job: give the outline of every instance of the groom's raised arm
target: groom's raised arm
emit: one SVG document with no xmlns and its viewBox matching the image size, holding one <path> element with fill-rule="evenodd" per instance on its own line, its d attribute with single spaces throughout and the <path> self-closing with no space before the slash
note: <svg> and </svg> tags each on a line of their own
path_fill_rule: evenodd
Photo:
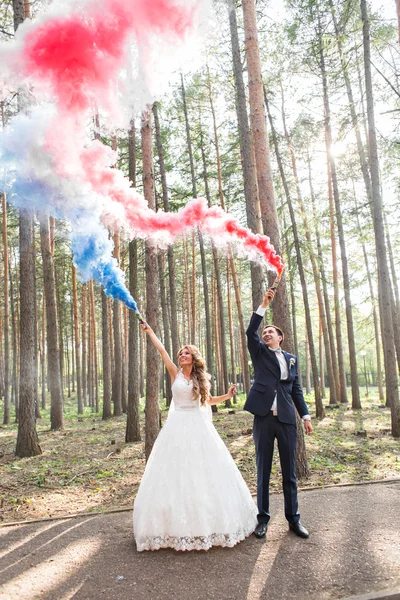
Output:
<svg viewBox="0 0 400 600">
<path fill-rule="evenodd" d="M 257 353 L 260 347 L 260 339 L 258 333 L 258 329 L 264 316 L 266 309 L 272 301 L 275 294 L 275 290 L 269 289 L 264 295 L 263 300 L 257 311 L 253 313 L 248 326 L 246 333 L 248 340 L 248 349 L 252 357 Z"/>
</svg>

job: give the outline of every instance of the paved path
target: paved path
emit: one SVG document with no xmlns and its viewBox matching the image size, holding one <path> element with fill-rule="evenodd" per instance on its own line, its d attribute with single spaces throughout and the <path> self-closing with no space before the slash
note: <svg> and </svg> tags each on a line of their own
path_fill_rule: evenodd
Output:
<svg viewBox="0 0 400 600">
<path fill-rule="evenodd" d="M 301 540 L 288 531 L 283 515 L 283 500 L 281 495 L 272 496 L 273 515 L 266 542 L 252 536 L 232 549 L 214 548 L 207 552 L 178 553 L 171 550 L 137 553 L 131 534 L 132 514 L 128 512 L 0 528 L 0 600 L 68 600 L 259 600 L 320 600 L 368 594 L 365 598 L 400 598 L 400 480 L 345 487 L 336 487 L 300 492 L 300 505 L 303 522 L 311 532 L 309 540 Z"/>
</svg>

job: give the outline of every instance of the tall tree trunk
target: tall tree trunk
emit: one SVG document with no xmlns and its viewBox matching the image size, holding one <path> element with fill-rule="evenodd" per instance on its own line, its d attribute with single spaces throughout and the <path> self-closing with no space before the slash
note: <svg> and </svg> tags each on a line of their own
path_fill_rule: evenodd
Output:
<svg viewBox="0 0 400 600">
<path fill-rule="evenodd" d="M 284 237 L 286 249 L 287 259 L 287 264 L 286 269 L 288 273 L 289 277 L 289 285 L 291 302 L 291 306 L 292 328 L 293 332 L 294 354 L 299 357 L 299 348 L 297 330 L 296 305 L 296 301 L 294 283 L 294 277 L 295 267 L 292 263 L 292 259 L 291 246 L 289 245 L 288 232 L 288 228 L 284 219 Z M 302 386 L 302 370 L 298 364 L 298 368 L 300 383 Z"/>
<path fill-rule="evenodd" d="M 55 286 L 54 265 L 53 256 L 51 252 L 49 221 L 47 214 L 41 213 L 40 218 L 40 229 L 41 249 L 43 268 L 43 277 L 46 308 L 47 340 L 47 351 L 48 373 L 51 400 L 50 421 L 52 430 L 64 429 L 63 404 L 62 385 L 61 381 L 60 362 L 59 335 L 57 315 L 56 290 Z"/>
<path fill-rule="evenodd" d="M 74 326 L 75 348 L 76 366 L 77 394 L 78 414 L 83 414 L 82 392 L 81 381 L 81 361 L 80 346 L 79 323 L 79 314 L 77 292 L 76 269 L 73 263 L 72 266 L 72 277 L 73 299 L 73 308 Z"/>
<path fill-rule="evenodd" d="M 87 311 L 86 315 L 88 327 L 87 332 L 87 354 L 88 368 L 87 375 L 88 397 L 88 404 L 91 409 L 93 409 L 94 403 L 94 387 L 93 383 L 94 361 L 92 339 L 92 334 L 91 303 L 90 297 L 91 285 L 91 281 L 89 281 L 87 291 Z"/>
<path fill-rule="evenodd" d="M 253 233 L 262 233 L 260 209 L 258 196 L 257 177 L 254 153 L 248 119 L 247 106 L 238 32 L 236 12 L 233 0 L 232 1 L 229 17 L 230 21 L 230 28 L 233 64 L 236 98 L 236 111 L 237 115 L 243 177 L 246 208 L 247 225 Z M 256 308 L 263 294 L 263 271 L 261 265 L 251 262 L 252 300 L 252 305 Z"/>
<path fill-rule="evenodd" d="M 87 406 L 87 339 L 87 284 L 83 282 L 81 289 L 81 320 L 82 324 L 81 328 L 82 340 L 82 367 L 81 372 L 82 392 L 83 406 Z"/>
<path fill-rule="evenodd" d="M 124 303 L 122 306 L 122 333 L 123 331 L 122 340 L 122 385 L 121 400 L 123 413 L 127 414 L 127 399 L 128 377 L 128 362 L 129 342 L 128 319 L 128 308 Z M 125 263 L 126 245 L 122 239 L 121 270 L 125 273 Z"/>
<path fill-rule="evenodd" d="M 186 134 L 191 176 L 193 198 L 197 198 L 197 191 L 194 162 L 188 113 L 185 88 L 183 76 L 181 73 L 181 84 L 182 100 L 185 120 Z M 188 322 L 189 324 L 189 338 L 194 345 L 196 310 L 196 302 L 195 273 L 196 269 L 195 256 L 195 239 L 193 233 L 192 240 L 192 283 L 191 304 L 190 317 Z M 189 277 L 187 281 L 187 286 L 189 286 Z M 190 302 L 189 298 L 190 294 L 188 292 L 188 302 Z"/>
<path fill-rule="evenodd" d="M 323 330 L 321 317 L 320 316 L 318 343 L 319 341 L 319 352 L 320 374 L 320 379 L 321 393 L 322 399 L 326 397 L 325 379 L 324 352 Z M 333 400 L 330 396 L 330 404 L 337 404 Z M 334 388 L 333 384 L 330 385 Z"/>
<path fill-rule="evenodd" d="M 99 404 L 98 381 L 98 372 L 97 349 L 96 322 L 94 285 L 93 280 L 91 280 L 89 286 L 90 311 L 91 315 L 91 326 L 92 338 L 91 345 L 92 343 L 93 365 L 92 376 L 93 382 L 92 381 L 93 392 L 93 405 L 95 412 L 99 412 Z"/>
<path fill-rule="evenodd" d="M 139 334 L 138 321 L 133 311 L 129 311 L 129 356 L 128 389 L 127 422 L 126 428 L 125 441 L 132 442 L 141 440 L 139 414 L 140 384 L 140 376 L 139 372 L 140 366 Z M 134 240 L 129 243 L 129 287 L 132 294 L 137 297 L 138 281 L 138 263 L 137 248 L 138 242 Z"/>
<path fill-rule="evenodd" d="M 122 372 L 123 368 L 122 364 L 123 360 L 122 335 L 121 324 L 121 305 L 119 300 L 113 300 L 113 323 L 114 345 L 114 370 L 112 382 L 112 402 L 114 406 L 114 416 L 118 416 L 122 414 Z M 120 231 L 115 229 L 113 238 L 114 244 L 114 255 L 119 265 L 120 261 Z M 115 134 L 113 137 L 113 150 L 117 152 L 117 142 Z"/>
<path fill-rule="evenodd" d="M 36 312 L 35 281 L 34 215 L 31 209 L 21 209 L 19 221 L 20 269 L 20 378 L 18 416 L 18 430 L 16 448 L 16 455 L 22 458 L 37 455 L 41 453 L 37 435 L 35 418 L 37 383 L 35 338 L 37 317 Z M 25 18 L 29 17 L 29 7 L 25 7 L 23 0 L 13 0 L 14 31 L 16 31 Z M 19 98 L 19 105 L 26 101 L 23 94 Z"/>
<path fill-rule="evenodd" d="M 318 269 L 312 242 L 310 229 L 307 218 L 301 191 L 297 168 L 297 163 L 293 145 L 286 126 L 286 121 L 284 107 L 283 89 L 281 85 L 282 95 L 282 117 L 285 136 L 288 146 L 296 188 L 298 202 L 303 223 L 313 275 L 319 311 L 321 332 L 323 336 L 323 346 L 321 342 L 321 350 L 325 347 L 325 356 L 328 374 L 330 393 L 330 404 L 337 404 L 336 385 L 335 376 L 329 342 L 329 336 L 326 315 Z M 321 379 L 321 392 L 323 398 L 325 396 L 324 363 L 321 359 L 320 381 Z M 268 116 L 271 121 L 271 116 L 268 108 Z M 266 105 L 268 106 L 266 98 Z"/>
<path fill-rule="evenodd" d="M 140 384 L 140 370 L 141 366 L 140 353 L 140 345 L 138 321 L 133 311 L 129 311 L 129 321 L 128 380 L 127 421 L 126 427 L 125 442 L 132 442 L 141 440 L 139 414 Z M 137 297 L 138 293 L 138 243 L 136 239 L 129 243 L 129 288 L 133 297 Z M 136 131 L 134 122 L 132 118 L 130 125 L 129 134 L 128 165 L 129 163 L 129 178 L 134 188 L 136 187 Z"/>
<path fill-rule="evenodd" d="M 336 350 L 335 343 L 329 298 L 327 282 L 327 278 L 325 273 L 324 260 L 321 243 L 316 208 L 316 203 L 313 183 L 312 182 L 311 159 L 307 148 L 307 156 L 309 179 L 310 192 L 312 207 L 312 212 L 315 225 L 315 229 L 317 245 L 318 265 L 319 280 L 322 282 L 322 287 L 324 307 L 324 311 L 326 318 L 326 325 L 328 336 L 324 344 L 329 344 L 330 354 L 330 359 L 332 367 L 332 375 L 334 379 L 330 385 L 335 387 L 335 393 L 330 395 L 330 404 L 339 403 L 341 398 L 340 389 L 340 374 L 338 364 L 336 359 L 337 355 Z"/>
<path fill-rule="evenodd" d="M 370 51 L 370 24 L 366 0 L 360 0 L 363 29 L 364 62 L 365 74 L 368 127 L 369 152 L 372 188 L 373 218 L 377 259 L 378 283 L 378 293 L 381 310 L 381 317 L 382 339 L 383 344 L 386 380 L 386 398 L 391 410 L 391 417 L 392 435 L 400 438 L 400 408 L 394 337 L 392 315 L 392 307 L 389 271 L 386 254 L 382 199 L 380 192 L 379 166 L 375 123 L 373 91 L 372 85 Z"/>
<path fill-rule="evenodd" d="M 250 114 L 250 123 L 255 155 L 259 198 L 264 234 L 269 236 L 277 253 L 281 254 L 281 248 L 277 212 L 275 201 L 270 160 L 270 154 L 264 105 L 264 96 L 256 17 L 255 0 L 243 0 L 242 4 L 244 20 L 245 40 L 245 46 L 248 74 Z M 289 351 L 293 351 L 293 341 L 285 279 L 285 275 L 283 275 L 272 306 L 272 311 L 274 324 L 281 327 L 285 333 L 285 346 Z"/>
<path fill-rule="evenodd" d="M 247 395 L 250 389 L 250 370 L 247 358 L 247 342 L 244 323 L 242 304 L 241 294 L 233 258 L 230 255 L 230 264 L 237 308 L 238 325 L 239 329 L 241 350 L 243 358 L 243 377 L 244 391 Z"/>
<path fill-rule="evenodd" d="M 189 264 L 189 256 L 188 245 L 187 240 L 183 240 L 183 250 L 184 272 L 183 291 L 184 289 L 184 304 L 186 308 L 186 317 L 183 324 L 183 331 L 184 343 L 187 343 L 188 338 L 189 340 L 192 315 L 191 310 L 192 307 L 191 302 L 191 289 L 190 285 Z"/>
<path fill-rule="evenodd" d="M 13 278 L 11 266 L 11 261 L 9 261 L 10 298 L 11 312 L 12 334 L 13 361 L 12 370 L 12 389 L 11 400 L 14 401 L 15 409 L 15 420 L 18 421 L 19 403 L 19 391 L 18 374 L 19 356 L 18 337 L 17 333 L 18 329 L 17 320 L 17 309 L 15 305 Z"/>
<path fill-rule="evenodd" d="M 394 339 L 396 351 L 398 368 L 400 372 L 400 302 L 399 291 L 394 259 L 388 226 L 385 213 L 384 214 L 384 220 L 386 235 L 387 251 L 389 260 L 391 276 L 392 311 L 392 318 L 394 333 Z"/>
<path fill-rule="evenodd" d="M 216 281 L 216 288 L 218 308 L 219 318 L 219 334 L 220 344 L 221 360 L 222 378 L 224 391 L 221 393 L 226 393 L 229 387 L 228 368 L 228 364 L 226 346 L 226 339 L 225 314 L 223 299 L 222 285 L 220 267 L 219 257 L 217 249 L 213 246 L 214 269 Z M 230 407 L 231 403 L 229 399 L 225 401 L 225 407 Z"/>
<path fill-rule="evenodd" d="M 145 412 L 146 416 L 145 425 L 145 454 L 147 460 L 159 431 L 159 369 L 159 355 L 152 343 L 148 342 L 146 346 L 146 399 Z M 152 132 L 151 108 L 149 107 L 142 115 L 141 131 L 143 164 L 143 180 L 144 196 L 150 209 L 155 210 Z M 157 320 L 159 303 L 158 292 L 158 282 L 157 251 L 155 247 L 146 241 L 145 259 L 146 269 L 146 320 L 156 333 L 158 326 Z"/>
<path fill-rule="evenodd" d="M 377 311 L 375 294 L 373 284 L 369 263 L 367 250 L 364 242 L 363 235 L 359 219 L 356 194 L 354 189 L 354 195 L 356 208 L 356 212 L 358 231 L 363 253 L 368 283 L 372 306 L 373 321 L 374 325 L 375 345 L 376 351 L 377 373 L 378 387 L 379 399 L 383 401 L 384 400 L 383 381 L 380 335 Z"/>
<path fill-rule="evenodd" d="M 348 268 L 347 256 L 341 206 L 335 160 L 331 150 L 332 143 L 331 120 L 327 78 L 326 72 L 324 51 L 323 46 L 320 19 L 318 14 L 319 65 L 321 72 L 323 88 L 323 95 L 325 115 L 325 130 L 327 150 L 328 157 L 329 155 L 331 175 L 336 213 L 336 219 L 341 255 L 342 270 L 346 312 L 350 366 L 351 374 L 352 400 L 352 409 L 361 409 L 357 367 L 354 330 L 350 290 L 350 280 Z"/>
<path fill-rule="evenodd" d="M 42 398 L 41 405 L 42 409 L 46 409 L 46 332 L 46 325 L 45 302 L 45 298 L 43 293 L 42 316 L 42 325 L 41 332 L 42 330 L 41 341 L 42 350 L 41 361 L 41 380 Z"/>
<path fill-rule="evenodd" d="M 169 289 L 169 293 L 171 313 L 171 333 L 173 360 L 176 360 L 179 349 L 178 329 L 177 318 L 176 287 L 175 264 L 174 250 L 171 244 L 167 249 L 168 265 Z M 156 136 L 157 151 L 162 189 L 163 208 L 165 212 L 169 212 L 169 204 L 167 183 L 165 165 L 164 150 L 162 142 L 158 111 L 158 104 L 154 103 L 153 108 Z"/>
<path fill-rule="evenodd" d="M 5 425 L 10 423 L 10 346 L 9 323 L 9 261 L 7 231 L 7 209 L 6 194 L 3 192 L 2 197 L 3 225 L 3 249 L 4 271 L 4 323 L 3 327 L 4 335 L 4 413 L 3 422 Z"/>
<path fill-rule="evenodd" d="M 169 209 L 168 197 L 168 193 L 165 168 L 164 155 L 164 150 L 161 138 L 161 132 L 158 111 L 158 104 L 154 102 L 153 109 L 158 159 L 162 189 L 163 206 L 165 211 Z M 171 355 L 170 331 L 168 315 L 167 298 L 165 287 L 164 263 L 165 253 L 158 253 L 158 266 L 160 282 L 160 292 L 162 311 L 164 337 L 164 345 L 169 355 Z M 170 406 L 172 398 L 171 380 L 167 373 L 166 384 L 166 398 L 167 406 Z M 175 281 L 173 287 L 175 290 Z M 176 358 L 173 355 L 173 360 Z"/>
<path fill-rule="evenodd" d="M 164 253 L 160 251 L 158 254 L 158 263 L 160 296 L 163 325 L 163 337 L 165 349 L 170 356 L 171 353 L 171 348 L 170 343 L 168 315 L 166 291 L 165 288 Z M 171 379 L 165 371 L 167 379 L 165 389 L 167 405 L 168 407 L 170 405 L 172 398 Z"/>
<path fill-rule="evenodd" d="M 216 247 L 213 246 L 214 267 L 216 279 L 220 329 L 220 339 L 221 361 L 222 373 L 224 385 L 225 393 L 229 387 L 228 364 L 226 345 L 225 311 L 224 310 L 221 274 L 219 259 L 219 254 Z M 225 204 L 222 185 L 221 163 L 220 158 L 216 119 L 213 100 L 213 95 L 209 70 L 207 64 L 207 74 L 210 106 L 213 122 L 214 142 L 216 153 L 217 178 L 218 182 L 218 193 L 221 208 L 225 210 Z M 231 403 L 229 399 L 225 402 L 225 407 L 230 407 Z M 210 197 L 208 200 L 210 206 Z"/>
<path fill-rule="evenodd" d="M 74 347 L 75 349 L 74 338 L 74 319 L 73 315 L 74 313 L 73 302 L 71 302 L 71 313 L 70 317 L 71 321 L 71 357 L 72 371 L 71 375 L 72 379 L 72 393 L 76 392 L 75 391 L 75 352 Z"/>
<path fill-rule="evenodd" d="M 368 162 L 364 147 L 362 140 L 357 112 L 350 78 L 348 70 L 349 61 L 345 55 L 342 42 L 342 36 L 337 19 L 333 1 L 329 0 L 336 38 L 341 64 L 343 76 L 345 83 L 349 106 L 352 124 L 354 129 L 362 174 L 364 181 L 368 202 L 372 212 L 372 194 L 371 181 Z"/>
<path fill-rule="evenodd" d="M 235 349 L 234 340 L 233 315 L 233 309 L 231 299 L 231 288 L 229 268 L 229 263 L 226 259 L 226 267 L 227 289 L 227 303 L 228 317 L 229 329 L 230 351 L 230 362 L 231 372 L 230 383 L 236 385 L 237 381 L 236 370 Z M 237 403 L 236 396 L 234 396 L 232 401 L 236 404 Z"/>
<path fill-rule="evenodd" d="M 102 356 L 103 378 L 103 406 L 102 419 L 105 420 L 112 417 L 111 402 L 111 367 L 110 344 L 109 332 L 110 320 L 109 307 L 107 297 L 103 289 L 101 293 L 102 299 Z"/>
<path fill-rule="evenodd" d="M 306 369 L 306 373 L 305 377 L 306 381 L 306 393 L 307 395 L 311 394 L 311 372 L 310 355 L 308 341 L 307 331 L 306 329 L 305 348 L 305 353 Z"/>
<path fill-rule="evenodd" d="M 54 258 L 54 219 L 49 219 L 48 223 L 49 227 L 49 246 L 52 259 L 53 267 L 54 279 L 56 307 L 58 331 L 59 355 L 59 363 L 60 379 L 62 402 L 64 404 L 64 360 L 63 321 L 63 305 L 61 300 L 60 289 L 61 286 L 58 283 L 57 270 Z"/>
<path fill-rule="evenodd" d="M 34 290 L 34 230 L 33 211 L 21 208 L 20 213 L 20 349 L 20 377 L 18 423 L 18 430 L 16 448 L 16 455 L 21 458 L 35 456 L 41 453 L 36 427 L 35 414 L 35 339 L 36 317 L 34 309 L 35 304 L 33 296 Z"/>
<path fill-rule="evenodd" d="M 37 318 L 38 312 L 37 301 L 38 291 L 37 287 L 36 260 L 36 251 L 35 228 L 35 217 L 33 217 L 33 256 L 34 266 L 33 277 L 34 285 L 32 297 L 33 297 L 34 305 L 33 309 L 35 317 L 34 336 L 34 395 L 35 415 L 36 419 L 41 419 L 39 400 L 39 388 L 38 384 L 39 380 L 39 368 L 38 345 L 38 329 Z"/>
<path fill-rule="evenodd" d="M 202 276 L 205 314 L 206 336 L 206 345 L 207 367 L 208 372 L 212 375 L 211 382 L 211 394 L 214 395 L 214 360 L 212 340 L 211 319 L 210 304 L 209 300 L 210 298 L 207 274 L 206 258 L 203 238 L 200 230 L 198 231 L 202 270 Z M 209 206 L 211 202 L 210 189 L 209 191 L 207 164 L 204 145 L 203 131 L 200 124 L 200 145 L 202 158 L 203 172 L 203 176 L 206 196 Z M 246 353 L 247 351 L 247 341 L 246 343 Z"/>
<path fill-rule="evenodd" d="M 278 144 L 276 132 L 268 104 L 267 97 L 265 98 L 275 151 L 282 182 L 284 189 L 290 216 L 298 269 L 302 290 L 305 313 L 306 325 L 309 348 L 313 374 L 316 414 L 317 418 L 323 418 L 324 414 L 318 377 L 318 372 L 317 359 L 314 342 L 307 284 L 304 271 L 300 242 L 297 227 L 296 219 L 291 199 L 289 188 L 284 171 L 283 164 Z"/>
<path fill-rule="evenodd" d="M 339 293 L 339 276 L 337 256 L 336 236 L 335 217 L 335 209 L 333 195 L 331 172 L 329 157 L 327 163 L 328 187 L 329 212 L 330 218 L 330 233 L 332 253 L 332 270 L 334 295 L 335 323 L 336 343 L 339 372 L 339 378 L 340 402 L 344 404 L 348 402 L 347 393 L 347 384 L 344 360 L 344 349 L 341 322 L 340 298 Z"/>
</svg>

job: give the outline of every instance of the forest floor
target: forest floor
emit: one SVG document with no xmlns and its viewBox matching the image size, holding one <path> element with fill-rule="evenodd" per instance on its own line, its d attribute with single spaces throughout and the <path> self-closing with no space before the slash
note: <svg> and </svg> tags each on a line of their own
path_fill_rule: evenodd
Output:
<svg viewBox="0 0 400 600">
<path fill-rule="evenodd" d="M 40 456 L 19 460 L 14 454 L 17 432 L 16 424 L 0 427 L 0 523 L 61 516 L 69 514 L 131 507 L 145 466 L 144 442 L 125 443 L 125 415 L 102 422 L 101 414 L 94 414 L 88 409 L 78 417 L 73 399 L 66 401 L 66 427 L 64 431 L 50 432 L 48 411 L 44 410 L 37 424 L 40 444 L 43 452 Z M 363 410 L 353 411 L 350 404 L 327 410 L 323 420 L 313 419 L 314 433 L 307 438 L 307 448 L 311 477 L 299 481 L 300 488 L 367 481 L 400 476 L 400 440 L 392 437 L 390 431 L 390 410 L 381 406 L 377 396 L 372 393 L 370 398 L 363 398 Z M 238 404 L 231 409 L 220 408 L 213 418 L 215 426 L 227 445 L 252 493 L 255 493 L 256 476 L 255 457 L 252 435 L 252 415 L 241 410 L 243 399 L 239 397 Z M 277 453 L 275 453 L 271 484 L 272 491 L 281 491 L 281 479 Z M 166 420 L 167 410 L 162 410 L 162 422 Z M 141 411 L 142 426 L 145 416 Z M 312 398 L 307 402 L 312 408 Z"/>
</svg>

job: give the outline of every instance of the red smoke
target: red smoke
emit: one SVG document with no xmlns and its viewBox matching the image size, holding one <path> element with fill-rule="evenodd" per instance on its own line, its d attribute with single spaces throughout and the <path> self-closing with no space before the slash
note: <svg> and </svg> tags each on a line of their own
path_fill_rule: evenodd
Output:
<svg viewBox="0 0 400 600">
<path fill-rule="evenodd" d="M 24 75 L 50 83 L 61 109 L 75 112 L 87 110 L 94 99 L 109 95 L 110 86 L 115 85 L 116 75 L 123 65 L 126 42 L 129 34 L 134 32 L 138 41 L 145 47 L 151 34 L 164 34 L 182 37 L 192 23 L 193 9 L 180 7 L 172 0 L 105 0 L 101 2 L 94 2 L 88 5 L 85 13 L 77 12 L 67 15 L 53 16 L 27 33 L 23 50 Z"/>
</svg>

